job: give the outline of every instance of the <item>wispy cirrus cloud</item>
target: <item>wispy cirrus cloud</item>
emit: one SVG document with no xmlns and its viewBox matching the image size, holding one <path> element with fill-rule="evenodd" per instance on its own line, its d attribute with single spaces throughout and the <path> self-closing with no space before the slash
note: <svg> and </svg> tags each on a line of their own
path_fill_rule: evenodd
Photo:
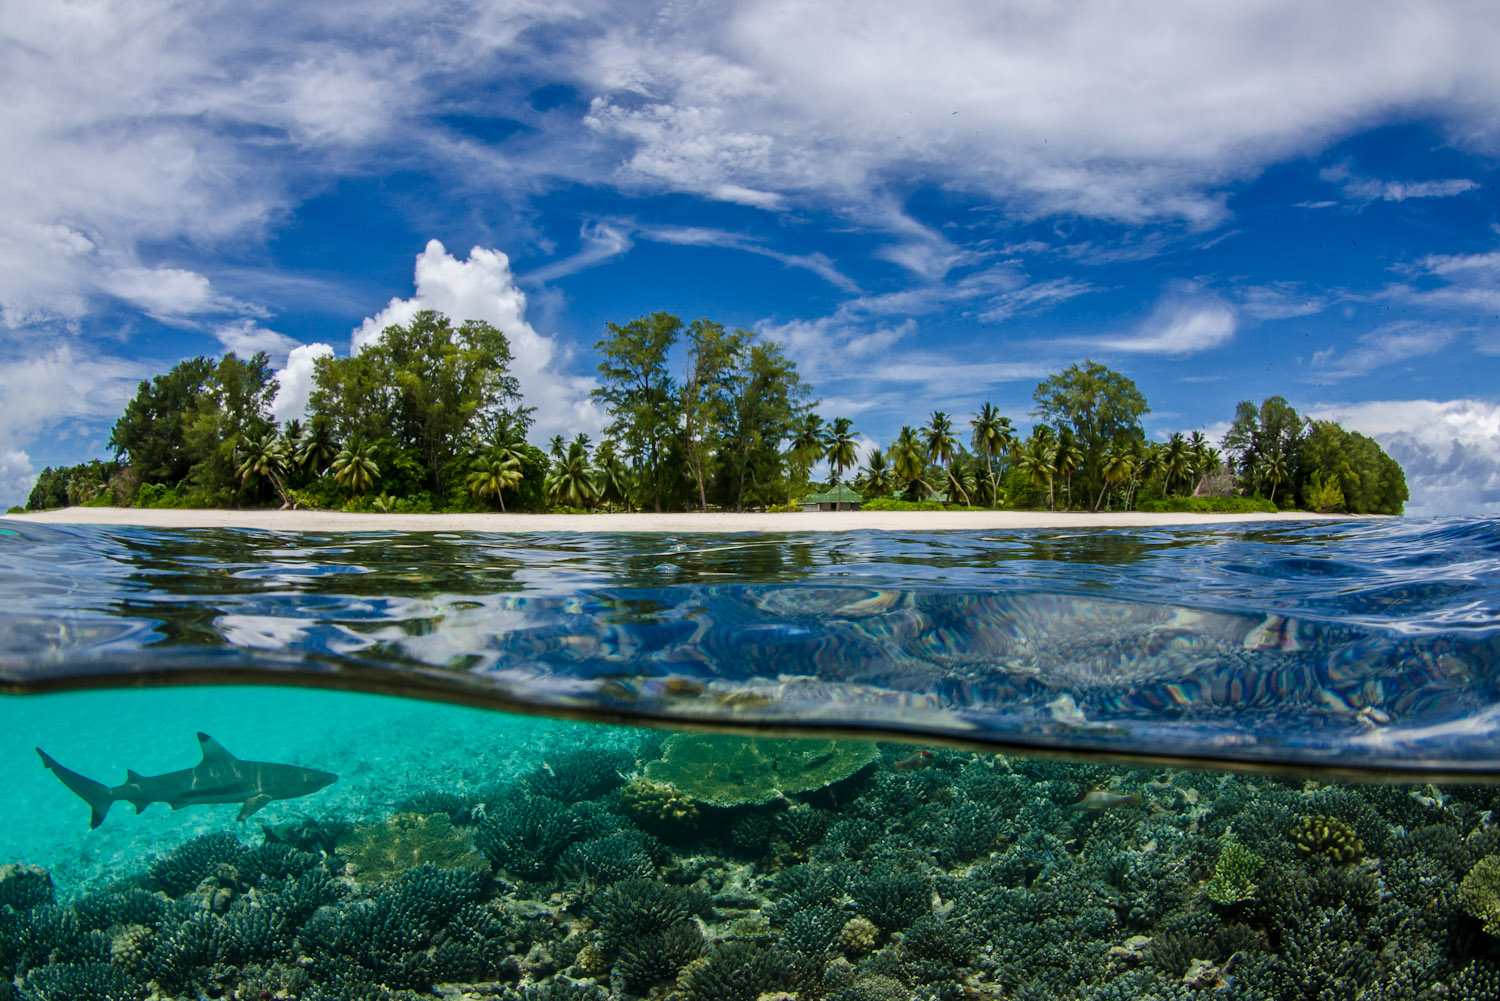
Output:
<svg viewBox="0 0 1500 1001">
<path fill-rule="evenodd" d="M 1352 348 L 1329 347 L 1315 353 L 1311 362 L 1312 368 L 1322 379 L 1342 379 L 1366 375 L 1378 369 L 1439 351 L 1455 340 L 1456 333 L 1448 326 L 1412 321 L 1403 321 L 1385 325 L 1361 335 Z"/>
<path fill-rule="evenodd" d="M 1150 354 L 1168 356 L 1184 356 L 1220 347 L 1232 340 L 1238 326 L 1237 315 L 1231 306 L 1216 297 L 1199 293 L 1190 288 L 1169 292 L 1134 333 L 1122 336 L 1093 338 L 1079 342 L 1108 350 L 1133 354 Z"/>
</svg>

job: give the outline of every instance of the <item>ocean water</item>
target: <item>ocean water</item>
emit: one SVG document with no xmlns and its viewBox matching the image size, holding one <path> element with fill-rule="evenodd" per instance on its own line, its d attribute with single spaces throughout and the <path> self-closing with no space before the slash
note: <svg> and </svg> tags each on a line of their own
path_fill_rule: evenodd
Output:
<svg viewBox="0 0 1500 1001">
<path fill-rule="evenodd" d="M 1500 998 L 1499 525 L 1485 520 L 1379 520 L 1159 530 L 747 536 L 320 534 L 4 525 L 0 544 L 0 756 L 8 804 L 1 831 L 0 998 L 415 997 L 759 999 Z"/>
</svg>

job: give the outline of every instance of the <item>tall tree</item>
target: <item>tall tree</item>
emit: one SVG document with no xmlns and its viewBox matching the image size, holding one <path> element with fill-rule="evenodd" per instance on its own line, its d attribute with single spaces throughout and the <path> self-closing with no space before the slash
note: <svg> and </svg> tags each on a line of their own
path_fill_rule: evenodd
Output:
<svg viewBox="0 0 1500 1001">
<path fill-rule="evenodd" d="M 933 491 L 932 485 L 925 480 L 927 449 L 912 426 L 904 426 L 890 448 L 891 465 L 896 478 L 903 486 L 903 496 L 909 500 L 921 500 Z"/>
<path fill-rule="evenodd" d="M 992 503 L 998 503 L 999 491 L 995 463 L 1000 456 L 1012 454 L 1018 444 L 1010 417 L 1001 416 L 991 402 L 985 402 L 970 422 L 973 429 L 971 443 L 976 453 L 982 456 L 990 481 Z"/>
<path fill-rule="evenodd" d="M 1100 364 L 1087 360 L 1081 365 L 1075 365 L 1039 384 L 1033 395 L 1036 406 L 1032 414 L 1072 429 L 1084 453 L 1083 468 L 1087 487 L 1092 498 L 1100 483 L 1104 452 L 1110 442 L 1121 437 L 1141 436 L 1140 417 L 1150 411 L 1144 397 L 1131 379 Z"/>
<path fill-rule="evenodd" d="M 961 454 L 962 448 L 954 434 L 950 417 L 946 412 L 938 410 L 933 412 L 922 431 L 922 437 L 929 461 L 944 465 L 950 487 L 958 491 L 966 506 L 969 502 L 969 497 L 953 474 L 953 463 L 956 457 Z"/>
<path fill-rule="evenodd" d="M 1022 446 L 1017 459 L 1017 466 L 1033 486 L 1039 487 L 1045 485 L 1048 490 L 1048 509 L 1055 509 L 1054 481 L 1056 448 L 1055 439 L 1049 434 L 1042 433 L 1042 428 L 1034 430 Z"/>
<path fill-rule="evenodd" d="M 243 445 L 271 433 L 275 429 L 270 410 L 278 386 L 266 354 L 260 351 L 248 359 L 241 359 L 232 351 L 218 361 L 206 390 L 197 396 L 183 425 L 186 448 L 194 460 L 189 476 L 194 485 L 217 504 L 225 504 L 234 500 L 242 484 L 235 455 Z"/>
<path fill-rule="evenodd" d="M 120 459 L 136 469 L 146 482 L 175 485 L 188 474 L 195 459 L 186 446 L 184 425 L 194 412 L 197 399 L 210 385 L 215 369 L 214 361 L 201 356 L 181 361 L 165 374 L 140 382 L 137 392 L 113 427 L 108 444 Z"/>
<path fill-rule="evenodd" d="M 856 439 L 859 433 L 852 430 L 852 420 L 840 416 L 834 420 L 827 434 L 826 457 L 830 468 L 833 486 L 837 489 L 840 483 L 843 472 L 856 464 L 857 460 Z M 839 511 L 839 502 L 835 499 L 835 511 Z"/>
<path fill-rule="evenodd" d="M 861 495 L 867 499 L 883 497 L 890 493 L 894 483 L 893 472 L 887 461 L 886 453 L 876 448 L 871 452 L 861 473 L 862 486 Z"/>
<path fill-rule="evenodd" d="M 387 437 L 399 450 L 416 460 L 424 471 L 428 490 L 442 493 L 449 468 L 483 438 L 486 423 L 511 416 L 520 399 L 518 382 L 508 369 L 513 359 L 506 335 L 484 321 L 467 320 L 457 328 L 441 313 L 424 309 L 405 324 L 388 325 L 377 338 L 349 358 L 323 357 L 316 362 L 310 406 L 314 414 L 332 421 L 339 438 L 371 441 Z"/>
<path fill-rule="evenodd" d="M 1275 457 L 1280 457 L 1287 477 L 1295 473 L 1294 464 L 1303 435 L 1303 423 L 1297 412 L 1282 396 L 1268 396 L 1258 408 L 1249 400 L 1237 404 L 1234 418 L 1222 441 L 1223 450 L 1233 457 L 1244 485 L 1251 490 L 1257 489 L 1261 480 L 1270 482 L 1264 473 Z"/>
<path fill-rule="evenodd" d="M 1054 449 L 1054 468 L 1057 475 L 1064 478 L 1066 505 L 1071 510 L 1071 486 L 1073 475 L 1079 467 L 1084 457 L 1082 449 L 1071 429 L 1066 426 L 1059 429 Z"/>
<path fill-rule="evenodd" d="M 724 484 L 722 502 L 738 511 L 747 506 L 762 506 L 787 501 L 789 490 L 786 482 L 783 443 L 795 436 L 797 426 L 815 405 L 810 388 L 801 378 L 792 359 L 787 358 L 778 344 L 751 336 L 748 351 L 741 354 L 721 444 L 721 476 Z"/>
<path fill-rule="evenodd" d="M 710 473 L 709 467 L 724 424 L 728 418 L 737 383 L 743 376 L 740 360 L 752 335 L 742 330 L 726 332 L 724 326 L 701 318 L 690 325 L 687 332 L 687 367 L 680 395 L 680 405 L 683 421 L 683 452 L 697 488 L 701 511 L 707 511 L 707 483 Z"/>
<path fill-rule="evenodd" d="M 603 384 L 591 394 L 606 404 L 612 419 L 607 432 L 624 444 L 628 456 L 640 472 L 640 481 L 655 511 L 661 511 L 663 498 L 668 492 L 665 464 L 668 438 L 677 432 L 679 413 L 668 365 L 668 354 L 682 333 L 683 321 L 670 313 L 658 312 L 623 325 L 607 324 L 609 336 L 594 345 L 603 358 L 597 367 Z"/>
</svg>

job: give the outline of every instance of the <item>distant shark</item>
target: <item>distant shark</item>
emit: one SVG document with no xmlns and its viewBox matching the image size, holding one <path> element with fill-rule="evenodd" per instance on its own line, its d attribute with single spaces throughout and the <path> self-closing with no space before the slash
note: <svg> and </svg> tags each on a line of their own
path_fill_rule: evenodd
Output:
<svg viewBox="0 0 1500 1001">
<path fill-rule="evenodd" d="M 45 765 L 70 789 L 91 806 L 91 830 L 101 825 L 111 805 L 118 800 L 133 803 L 138 814 L 152 802 L 165 802 L 174 810 L 196 804 L 243 803 L 236 820 L 245 820 L 273 800 L 295 798 L 315 792 L 338 780 L 336 774 L 285 764 L 241 760 L 233 756 L 212 738 L 201 732 L 197 734 L 203 760 L 195 767 L 154 776 L 144 776 L 128 769 L 126 783 L 112 788 L 63 767 L 39 748 L 35 749 Z"/>
</svg>

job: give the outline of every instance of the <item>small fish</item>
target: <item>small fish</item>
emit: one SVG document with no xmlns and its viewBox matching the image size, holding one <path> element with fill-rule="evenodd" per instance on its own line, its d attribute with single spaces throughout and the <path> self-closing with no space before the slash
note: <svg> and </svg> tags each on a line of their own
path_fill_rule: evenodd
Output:
<svg viewBox="0 0 1500 1001">
<path fill-rule="evenodd" d="M 928 767 L 934 759 L 933 751 L 923 749 L 915 751 L 911 754 L 895 762 L 892 766 L 894 770 L 916 770 Z"/>
<path fill-rule="evenodd" d="M 1069 806 L 1074 809 L 1097 811 L 1123 806 L 1139 805 L 1143 798 L 1138 793 L 1126 794 L 1100 788 L 1096 788 L 1087 792 Z"/>
</svg>

